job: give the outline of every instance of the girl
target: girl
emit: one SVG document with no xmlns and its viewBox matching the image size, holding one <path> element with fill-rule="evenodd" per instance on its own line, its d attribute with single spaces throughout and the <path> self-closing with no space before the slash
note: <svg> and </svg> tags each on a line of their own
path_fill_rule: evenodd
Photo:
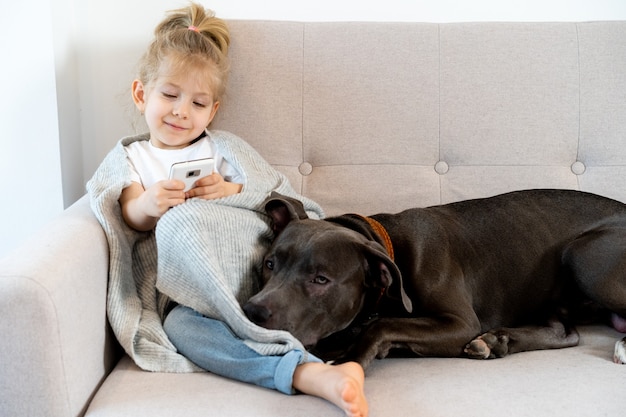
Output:
<svg viewBox="0 0 626 417">
<path fill-rule="evenodd" d="M 173 11 L 155 28 L 155 38 L 140 63 L 139 77 L 132 83 L 132 97 L 136 106 L 144 116 L 149 130 L 149 140 L 137 140 L 125 146 L 132 180 L 122 191 L 119 201 L 123 218 L 128 225 L 137 231 L 151 231 L 167 211 L 193 197 L 209 200 L 239 194 L 246 185 L 246 177 L 228 160 L 214 141 L 215 133 L 207 130 L 218 109 L 225 86 L 228 69 L 227 52 L 230 36 L 226 24 L 200 5 L 192 4 L 186 8 Z M 294 349 L 283 355 L 264 355 L 251 348 L 235 335 L 224 322 L 207 317 L 186 306 L 178 305 L 165 317 L 163 329 L 178 351 L 201 368 L 228 377 L 291 393 L 295 390 L 324 398 L 341 408 L 347 416 L 367 416 L 368 408 L 363 389 L 364 375 L 361 366 L 353 362 L 335 366 L 327 365 L 301 349 Z M 195 181 L 194 188 L 185 193 L 182 181 L 166 179 L 171 163 L 210 157 L 215 160 L 215 173 Z"/>
</svg>

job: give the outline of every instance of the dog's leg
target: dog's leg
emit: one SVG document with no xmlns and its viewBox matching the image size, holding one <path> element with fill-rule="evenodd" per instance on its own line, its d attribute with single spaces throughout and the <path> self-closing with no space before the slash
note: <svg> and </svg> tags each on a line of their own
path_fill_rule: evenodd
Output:
<svg viewBox="0 0 626 417">
<path fill-rule="evenodd" d="M 363 331 L 360 337 L 338 362 L 353 361 L 359 362 L 364 368 L 368 367 L 372 360 L 385 358 L 391 350 L 396 349 L 410 351 L 421 357 L 460 357 L 463 353 L 463 348 L 467 340 L 477 333 L 479 327 L 478 320 L 474 323 L 463 322 L 462 320 L 445 320 L 433 318 L 421 317 L 419 318 L 381 318 L 371 323 L 367 329 Z"/>
<path fill-rule="evenodd" d="M 626 267 L 626 228 L 624 219 L 604 227 L 588 231 L 569 244 L 563 252 L 563 263 L 570 268 L 576 281 L 583 292 L 596 303 L 613 312 L 611 316 L 611 323 L 615 329 L 621 332 L 626 332 L 626 275 L 624 271 Z M 626 363 L 626 338 L 615 343 L 614 356 L 614 362 L 620 364 Z"/>
<path fill-rule="evenodd" d="M 579 333 L 572 328 L 569 332 L 560 320 L 552 319 L 547 327 L 532 326 L 513 328 L 502 328 L 492 330 L 476 338 L 466 345 L 465 352 L 470 358 L 477 359 L 490 359 L 503 357 L 509 354 L 525 351 L 562 348 L 576 346 L 579 341 Z"/>
</svg>

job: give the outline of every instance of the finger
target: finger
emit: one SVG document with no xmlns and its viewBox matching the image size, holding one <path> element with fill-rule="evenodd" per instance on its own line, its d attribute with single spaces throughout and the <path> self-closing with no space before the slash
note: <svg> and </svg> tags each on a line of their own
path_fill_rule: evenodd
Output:
<svg viewBox="0 0 626 417">
<path fill-rule="evenodd" d="M 203 177 L 197 180 L 195 184 L 195 187 L 202 187 L 211 186 L 216 184 L 219 183 L 220 177 L 215 173 L 212 174 L 204 177 Z"/>
<path fill-rule="evenodd" d="M 214 199 L 219 197 L 219 188 L 212 186 L 201 186 L 193 188 L 186 193 L 188 198 L 197 197 L 208 199 Z"/>
<path fill-rule="evenodd" d="M 184 193 L 182 198 L 174 198 L 169 200 L 170 206 L 171 207 L 177 206 L 178 205 L 184 203 L 186 199 L 185 195 Z"/>
<path fill-rule="evenodd" d="M 172 179 L 170 180 L 165 180 L 161 182 L 162 187 L 167 190 L 175 190 L 180 191 L 184 190 L 185 186 L 184 182 L 183 182 L 179 180 Z"/>
</svg>

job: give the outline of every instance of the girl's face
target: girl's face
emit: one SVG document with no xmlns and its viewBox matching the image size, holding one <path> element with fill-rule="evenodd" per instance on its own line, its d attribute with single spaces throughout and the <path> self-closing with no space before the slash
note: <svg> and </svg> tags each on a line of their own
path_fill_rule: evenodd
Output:
<svg viewBox="0 0 626 417">
<path fill-rule="evenodd" d="M 168 71 L 171 67 L 164 62 L 157 78 L 147 86 L 139 80 L 134 81 L 132 87 L 133 99 L 138 109 L 143 113 L 150 132 L 150 140 L 153 146 L 165 149 L 176 149 L 185 147 L 205 130 L 212 120 L 219 106 L 219 102 L 214 102 L 212 92 L 206 70 L 202 71 L 194 66 L 190 66 L 184 70 Z"/>
</svg>

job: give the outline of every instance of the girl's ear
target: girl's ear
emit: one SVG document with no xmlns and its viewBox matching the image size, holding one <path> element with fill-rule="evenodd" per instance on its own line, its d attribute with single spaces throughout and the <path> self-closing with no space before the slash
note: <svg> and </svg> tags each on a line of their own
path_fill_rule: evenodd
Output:
<svg viewBox="0 0 626 417">
<path fill-rule="evenodd" d="M 143 114 L 145 107 L 145 89 L 143 84 L 139 79 L 135 79 L 132 84 L 132 90 L 131 94 L 134 102 L 139 111 Z"/>
</svg>

